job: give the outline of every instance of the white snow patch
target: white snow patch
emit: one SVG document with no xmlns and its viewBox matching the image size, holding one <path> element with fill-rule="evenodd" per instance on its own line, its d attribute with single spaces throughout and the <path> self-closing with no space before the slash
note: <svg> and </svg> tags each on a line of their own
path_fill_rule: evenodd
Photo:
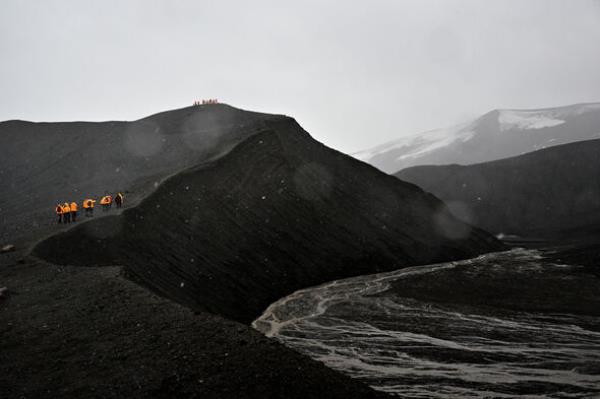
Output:
<svg viewBox="0 0 600 399">
<path fill-rule="evenodd" d="M 524 130 L 535 129 L 557 126 L 566 122 L 561 119 L 557 119 L 553 112 L 549 111 L 527 111 L 505 110 L 500 110 L 498 120 L 500 124 L 500 129 L 503 131 L 511 129 L 522 129 Z"/>
<path fill-rule="evenodd" d="M 461 125 L 446 129 L 438 129 L 426 132 L 415 136 L 411 136 L 403 143 L 399 143 L 393 148 L 401 148 L 405 147 L 410 150 L 396 159 L 399 160 L 410 158 L 414 158 L 433 151 L 437 149 L 446 147 L 456 142 L 465 142 L 471 139 L 475 133 L 470 124 Z"/>
<path fill-rule="evenodd" d="M 378 146 L 371 149 L 352 154 L 356 158 L 364 161 L 368 161 L 377 155 L 400 149 L 405 149 L 405 152 L 396 159 L 398 160 L 417 157 L 424 154 L 449 145 L 457 141 L 465 142 L 471 139 L 475 135 L 473 123 L 468 123 L 459 125 L 449 128 L 432 130 L 427 132 L 410 135 Z"/>
</svg>

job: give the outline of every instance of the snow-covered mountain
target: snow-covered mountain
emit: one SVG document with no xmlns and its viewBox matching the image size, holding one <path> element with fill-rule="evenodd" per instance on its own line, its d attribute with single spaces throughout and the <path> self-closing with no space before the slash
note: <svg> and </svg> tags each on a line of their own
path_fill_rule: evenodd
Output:
<svg viewBox="0 0 600 399">
<path fill-rule="evenodd" d="M 371 164 L 387 173 L 395 173 L 407 167 L 419 165 L 462 164 L 470 164 L 495 160 L 525 153 L 552 146 L 589 139 L 600 138 L 600 103 L 587 103 L 555 108 L 528 110 L 513 110 L 505 109 L 491 111 L 473 121 L 445 129 L 439 129 L 404 137 L 351 155 Z"/>
</svg>

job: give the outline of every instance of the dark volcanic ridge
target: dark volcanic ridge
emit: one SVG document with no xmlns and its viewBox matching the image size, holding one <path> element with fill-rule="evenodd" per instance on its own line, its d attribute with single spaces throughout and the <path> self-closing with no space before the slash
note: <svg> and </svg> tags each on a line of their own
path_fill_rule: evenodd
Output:
<svg viewBox="0 0 600 399">
<path fill-rule="evenodd" d="M 241 141 L 262 130 L 264 121 L 282 117 L 240 110 L 224 104 L 189 107 L 157 114 L 132 122 L 89 122 L 37 123 L 21 121 L 0 122 L 0 146 L 2 153 L 0 160 L 0 173 L 3 183 L 0 193 L 0 241 L 22 239 L 26 244 L 33 235 L 40 237 L 56 231 L 53 209 L 57 202 L 80 201 L 89 196 L 97 198 L 107 192 L 126 191 L 126 202 L 131 206 L 152 191 L 165 178 L 186 168 L 223 155 Z"/>
<path fill-rule="evenodd" d="M 512 158 L 472 165 L 419 166 L 405 169 L 395 174 L 400 179 L 414 183 L 444 200 L 457 216 L 490 232 L 545 237 L 570 237 L 600 233 L 600 146 L 600 140 L 589 140 L 552 147 Z"/>
<path fill-rule="evenodd" d="M 504 248 L 497 240 L 483 231 L 456 220 L 439 200 L 415 186 L 384 174 L 372 167 L 326 147 L 311 138 L 292 118 L 268 117 L 260 121 L 261 131 L 248 136 L 225 156 L 193 167 L 168 179 L 138 205 L 118 215 L 94 220 L 43 241 L 34 250 L 35 255 L 58 264 L 83 265 L 123 265 L 129 277 L 156 292 L 198 311 L 207 311 L 246 323 L 251 322 L 273 301 L 297 289 L 340 278 L 401 268 L 405 266 L 465 258 Z"/>
</svg>

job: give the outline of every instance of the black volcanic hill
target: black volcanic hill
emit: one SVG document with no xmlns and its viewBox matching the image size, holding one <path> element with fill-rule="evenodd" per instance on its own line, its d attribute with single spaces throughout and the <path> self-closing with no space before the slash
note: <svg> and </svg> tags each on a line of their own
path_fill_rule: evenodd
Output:
<svg viewBox="0 0 600 399">
<path fill-rule="evenodd" d="M 600 140 L 589 140 L 548 148 L 523 155 L 491 162 L 465 166 L 456 165 L 436 166 L 419 166 L 405 169 L 395 174 L 400 179 L 414 183 L 444 200 L 456 215 L 491 232 L 498 233 L 539 236 L 574 235 L 600 229 Z"/>
<path fill-rule="evenodd" d="M 244 111 L 225 105 L 189 107 L 157 114 L 132 122 L 91 122 L 37 123 L 21 121 L 0 122 L 0 176 L 2 183 L 0 194 L 0 240 L 14 240 L 44 229 L 55 223 L 53 210 L 56 203 L 75 200 L 79 201 L 88 196 L 98 197 L 106 191 L 128 190 L 127 200 L 134 203 L 151 191 L 166 177 L 185 168 L 224 154 L 244 139 L 262 130 L 265 121 L 279 116 Z"/>
<path fill-rule="evenodd" d="M 501 244 L 488 234 L 454 219 L 441 201 L 415 186 L 387 175 L 366 164 L 324 146 L 313 139 L 291 118 L 268 116 L 252 123 L 244 140 L 224 156 L 208 161 L 202 155 L 196 158 L 197 165 L 168 179 L 138 205 L 117 215 L 97 219 L 47 239 L 35 248 L 34 254 L 54 263 L 80 265 L 121 264 L 131 278 L 165 296 L 199 311 L 207 311 L 247 323 L 251 321 L 274 300 L 300 288 L 343 277 L 394 269 L 406 266 L 468 257 L 502 248 Z M 220 143 L 219 135 L 215 135 L 216 148 L 231 147 Z M 253 120 L 256 114 L 249 114 L 246 118 Z M 178 117 L 167 114 L 164 118 Z"/>
</svg>

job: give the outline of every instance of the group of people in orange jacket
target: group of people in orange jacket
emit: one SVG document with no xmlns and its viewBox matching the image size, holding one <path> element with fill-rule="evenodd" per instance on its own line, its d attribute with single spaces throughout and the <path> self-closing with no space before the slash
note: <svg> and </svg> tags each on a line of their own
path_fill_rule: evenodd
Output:
<svg viewBox="0 0 600 399">
<path fill-rule="evenodd" d="M 69 223 L 77 221 L 78 205 L 75 201 L 70 203 L 66 202 L 63 204 L 57 204 L 55 210 L 58 217 L 58 223 Z M 122 207 L 124 198 L 122 193 L 118 192 L 113 199 L 113 195 L 107 194 L 100 199 L 100 203 L 103 207 L 103 211 L 107 212 L 111 209 L 113 201 L 118 209 Z M 92 217 L 96 200 L 94 199 L 88 198 L 83 200 L 82 206 L 85 211 L 85 217 Z"/>
<path fill-rule="evenodd" d="M 209 99 L 205 100 L 199 101 L 194 101 L 193 105 L 195 106 L 211 104 L 218 104 L 218 99 Z"/>
</svg>

